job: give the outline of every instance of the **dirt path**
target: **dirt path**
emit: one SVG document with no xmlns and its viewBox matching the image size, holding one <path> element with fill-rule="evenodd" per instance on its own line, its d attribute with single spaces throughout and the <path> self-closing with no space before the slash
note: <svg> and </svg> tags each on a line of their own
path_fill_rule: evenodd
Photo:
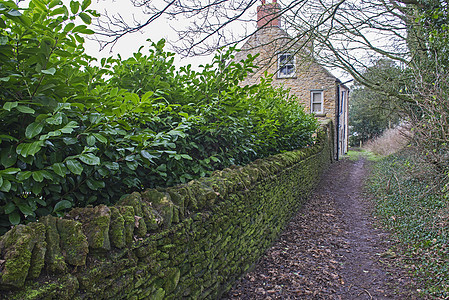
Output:
<svg viewBox="0 0 449 300">
<path fill-rule="evenodd" d="M 367 173 L 366 162 L 363 158 L 357 161 L 343 160 L 332 165 L 320 182 L 319 187 L 308 202 L 290 223 L 279 239 L 259 262 L 253 271 L 240 280 L 228 294 L 226 299 L 418 299 L 408 288 L 410 280 L 404 272 L 389 265 L 393 258 L 389 253 L 389 235 L 374 227 L 375 221 L 371 215 L 369 203 L 363 196 L 363 181 Z"/>
</svg>

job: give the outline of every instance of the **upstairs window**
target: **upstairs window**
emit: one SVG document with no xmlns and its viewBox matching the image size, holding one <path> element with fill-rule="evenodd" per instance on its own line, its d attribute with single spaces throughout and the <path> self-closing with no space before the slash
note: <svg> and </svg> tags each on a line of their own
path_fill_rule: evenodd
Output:
<svg viewBox="0 0 449 300">
<path fill-rule="evenodd" d="M 295 68 L 294 55 L 288 53 L 278 54 L 278 78 L 286 78 L 295 76 Z"/>
<path fill-rule="evenodd" d="M 311 112 L 316 114 L 320 114 L 324 113 L 323 104 L 323 91 L 321 90 L 312 90 L 311 93 Z"/>
</svg>

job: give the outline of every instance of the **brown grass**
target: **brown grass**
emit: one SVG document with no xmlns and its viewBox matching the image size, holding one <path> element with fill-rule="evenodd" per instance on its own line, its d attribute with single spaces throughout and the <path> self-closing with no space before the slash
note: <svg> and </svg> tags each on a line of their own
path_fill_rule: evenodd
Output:
<svg viewBox="0 0 449 300">
<path fill-rule="evenodd" d="M 379 137 L 373 140 L 369 141 L 362 146 L 363 149 L 374 153 L 379 155 L 386 156 L 397 152 L 405 147 L 409 142 L 412 135 L 408 126 L 402 125 L 403 126 L 398 126 L 392 129 L 388 129 Z"/>
</svg>

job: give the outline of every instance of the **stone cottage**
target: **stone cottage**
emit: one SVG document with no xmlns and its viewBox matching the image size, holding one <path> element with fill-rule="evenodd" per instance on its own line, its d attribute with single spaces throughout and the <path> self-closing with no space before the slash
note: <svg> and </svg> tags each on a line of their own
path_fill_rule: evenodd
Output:
<svg viewBox="0 0 449 300">
<path fill-rule="evenodd" d="M 313 114 L 320 120 L 331 119 L 334 125 L 335 141 L 334 155 L 336 160 L 348 151 L 348 111 L 349 89 L 342 82 L 314 60 L 311 49 L 312 43 L 299 41 L 290 36 L 281 26 L 280 5 L 275 0 L 271 3 L 262 2 L 257 11 L 257 31 L 249 37 L 237 54 L 235 60 L 239 61 L 249 54 L 260 54 L 255 63 L 260 67 L 256 73 L 250 75 L 242 84 L 246 85 L 256 84 L 266 71 L 273 76 L 273 86 L 283 86 L 290 89 L 292 94 L 296 95 L 307 111 Z"/>
</svg>

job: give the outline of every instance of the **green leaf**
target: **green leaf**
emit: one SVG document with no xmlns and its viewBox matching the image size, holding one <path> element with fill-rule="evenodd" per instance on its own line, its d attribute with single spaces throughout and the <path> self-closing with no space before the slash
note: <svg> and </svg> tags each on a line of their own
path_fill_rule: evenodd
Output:
<svg viewBox="0 0 449 300">
<path fill-rule="evenodd" d="M 17 154 L 15 151 L 15 147 L 13 146 L 9 146 L 11 147 L 6 147 L 1 150 L 0 154 L 1 158 L 0 160 L 2 165 L 6 168 L 13 166 L 17 161 Z"/>
<path fill-rule="evenodd" d="M 15 108 L 19 111 L 23 113 L 30 114 L 36 113 L 35 112 L 35 110 L 31 108 L 26 106 L 19 105 Z"/>
<path fill-rule="evenodd" d="M 19 168 L 8 168 L 4 170 L 0 170 L 0 174 L 3 175 L 11 175 L 16 174 L 16 173 L 21 171 L 21 169 Z"/>
<path fill-rule="evenodd" d="M 83 169 L 81 163 L 75 160 L 67 160 L 66 164 L 68 169 L 73 173 L 77 175 L 80 175 L 82 173 Z"/>
<path fill-rule="evenodd" d="M 134 171 L 138 168 L 139 164 L 137 161 L 126 161 L 126 166 L 127 164 L 128 168 Z"/>
<path fill-rule="evenodd" d="M 91 0 L 83 0 L 81 7 L 82 11 L 85 11 L 91 4 Z"/>
<path fill-rule="evenodd" d="M 29 139 L 30 139 L 41 133 L 41 132 L 43 128 L 43 124 L 40 122 L 34 122 L 27 126 L 25 133 L 25 136 Z"/>
<path fill-rule="evenodd" d="M 181 154 L 180 156 L 185 159 L 192 160 L 194 159 L 189 155 L 185 154 Z"/>
<path fill-rule="evenodd" d="M 32 176 L 34 180 L 38 182 L 42 182 L 44 178 L 44 177 L 41 171 L 34 171 L 33 173 L 32 171 Z"/>
<path fill-rule="evenodd" d="M 147 151 L 146 150 L 142 150 L 141 152 L 141 156 L 146 159 L 150 161 L 152 161 L 153 158 L 157 158 L 158 157 L 151 154 Z"/>
<path fill-rule="evenodd" d="M 76 138 L 72 137 L 65 137 L 64 139 L 63 137 L 63 142 L 67 145 L 72 145 L 77 143 L 78 142 Z"/>
<path fill-rule="evenodd" d="M 13 108 L 17 107 L 18 106 L 18 102 L 7 102 L 3 105 L 3 109 L 4 109 L 8 111 L 9 111 Z"/>
<path fill-rule="evenodd" d="M 41 149 L 44 143 L 43 141 L 36 141 L 32 143 L 22 143 L 18 145 L 16 149 L 16 153 L 24 157 L 26 157 L 29 155 L 33 156 L 35 154 Z"/>
<path fill-rule="evenodd" d="M 46 206 L 47 204 L 45 200 L 41 198 L 37 198 L 36 201 L 37 203 L 43 206 Z"/>
<path fill-rule="evenodd" d="M 3 183 L 1 187 L 0 186 L 0 191 L 2 191 L 6 193 L 10 191 L 11 187 L 12 186 L 10 181 L 6 179 L 3 179 Z"/>
<path fill-rule="evenodd" d="M 105 162 L 104 164 L 106 168 L 108 168 L 110 170 L 116 171 L 120 169 L 120 165 L 116 162 Z"/>
<path fill-rule="evenodd" d="M 85 25 L 79 25 L 77 26 L 72 29 L 72 33 L 81 32 L 83 30 L 87 28 L 87 26 Z"/>
<path fill-rule="evenodd" d="M 54 0 L 50 2 L 48 6 L 50 9 L 58 5 L 61 5 L 62 3 L 62 1 L 60 0 Z"/>
<path fill-rule="evenodd" d="M 97 181 L 90 178 L 89 177 L 86 181 L 87 186 L 92 190 L 97 190 L 105 187 L 105 183 L 102 181 Z"/>
<path fill-rule="evenodd" d="M 145 93 L 142 97 L 142 101 L 146 101 L 147 100 L 154 95 L 154 92 L 153 91 L 149 91 Z"/>
<path fill-rule="evenodd" d="M 32 174 L 32 172 L 30 171 L 25 171 L 18 173 L 16 177 L 17 180 L 19 181 L 23 181 L 29 178 Z"/>
<path fill-rule="evenodd" d="M 86 139 L 88 145 L 90 146 L 94 146 L 95 144 L 96 139 L 95 138 L 93 135 L 89 135 Z"/>
<path fill-rule="evenodd" d="M 18 17 L 22 16 L 22 13 L 17 10 L 13 9 L 12 9 L 7 13 L 9 16 Z"/>
<path fill-rule="evenodd" d="M 75 26 L 75 24 L 73 23 L 69 23 L 64 27 L 63 31 L 66 32 L 68 32 L 74 28 Z"/>
<path fill-rule="evenodd" d="M 108 141 L 107 140 L 103 135 L 97 133 L 93 133 L 93 135 L 98 141 L 102 143 L 107 144 Z"/>
<path fill-rule="evenodd" d="M 76 40 L 78 43 L 83 44 L 85 43 L 85 39 L 79 35 L 77 34 L 74 35 Z"/>
<path fill-rule="evenodd" d="M 41 70 L 41 73 L 49 75 L 54 75 L 56 73 L 56 69 L 52 67 L 53 68 L 51 68 L 47 70 Z"/>
<path fill-rule="evenodd" d="M 91 153 L 86 153 L 88 154 L 83 154 L 79 156 L 79 159 L 86 164 L 91 165 L 99 165 L 100 163 L 100 158 Z"/>
<path fill-rule="evenodd" d="M 78 11 L 80 7 L 80 3 L 76 1 L 71 0 L 73 1 L 70 2 L 70 7 L 72 14 L 76 14 Z"/>
<path fill-rule="evenodd" d="M 159 171 L 163 171 L 163 172 L 167 171 L 167 168 L 165 164 L 162 164 L 158 166 L 157 169 Z"/>
<path fill-rule="evenodd" d="M 10 76 L 6 77 L 2 77 L 1 76 L 0 81 L 4 82 L 8 82 L 10 80 Z"/>
<path fill-rule="evenodd" d="M 69 123 L 59 130 L 63 133 L 70 133 L 74 130 L 73 129 L 78 127 L 76 121 L 70 121 Z"/>
<path fill-rule="evenodd" d="M 67 170 L 66 166 L 62 163 L 56 163 L 52 165 L 51 168 L 56 174 L 62 177 L 65 177 Z"/>
<path fill-rule="evenodd" d="M 25 215 L 25 217 L 30 215 L 34 215 L 34 212 L 32 208 L 26 204 L 22 204 L 24 203 L 20 204 L 17 204 L 17 206 L 21 212 Z"/>
<path fill-rule="evenodd" d="M 71 208 L 72 207 L 72 203 L 70 201 L 66 200 L 62 200 L 55 204 L 53 211 L 55 211 L 54 212 L 62 210 Z"/>
<path fill-rule="evenodd" d="M 89 29 L 82 29 L 78 31 L 83 34 L 91 35 L 95 33 L 93 30 Z"/>
<path fill-rule="evenodd" d="M 79 14 L 80 18 L 82 19 L 85 24 L 91 24 L 92 20 L 90 16 L 87 14 L 82 12 L 82 13 Z"/>
<path fill-rule="evenodd" d="M 9 214 L 13 212 L 16 208 L 15 204 L 13 202 L 9 202 L 5 205 L 4 210 L 4 212 L 5 214 Z"/>
<path fill-rule="evenodd" d="M 8 215 L 9 220 L 12 225 L 18 225 L 20 222 L 21 218 L 18 212 L 17 213 L 16 211 Z"/>
<path fill-rule="evenodd" d="M 67 15 L 68 13 L 67 9 L 64 5 L 63 7 L 59 7 L 55 9 L 50 12 L 50 16 L 53 16 L 62 14 Z"/>
<path fill-rule="evenodd" d="M 32 191 L 35 195 L 39 195 L 42 191 L 43 186 L 44 188 L 45 183 L 41 182 L 42 183 L 36 182 L 33 184 Z"/>
<path fill-rule="evenodd" d="M 0 36 L 0 45 L 2 46 L 7 44 L 8 42 L 8 37 L 4 36 Z"/>
<path fill-rule="evenodd" d="M 62 124 L 63 120 L 63 115 L 65 114 L 58 112 L 60 113 L 57 113 L 53 116 L 46 119 L 45 121 L 49 124 L 55 125 L 59 125 Z"/>
</svg>

